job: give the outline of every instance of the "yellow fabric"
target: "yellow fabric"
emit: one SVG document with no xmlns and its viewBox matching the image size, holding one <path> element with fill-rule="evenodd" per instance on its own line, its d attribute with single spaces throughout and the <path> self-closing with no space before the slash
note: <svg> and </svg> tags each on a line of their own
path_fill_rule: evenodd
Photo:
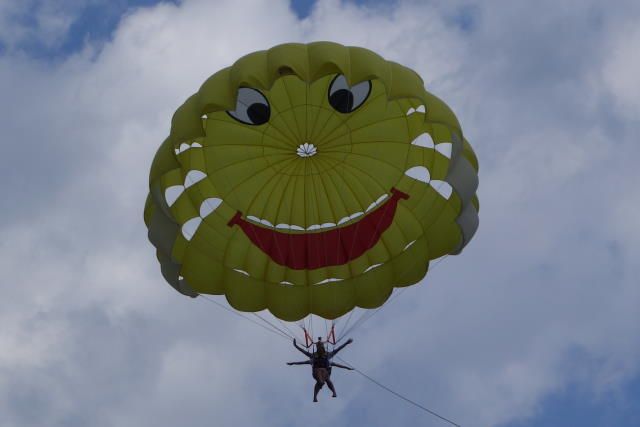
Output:
<svg viewBox="0 0 640 427">
<path fill-rule="evenodd" d="M 285 44 L 240 58 L 235 64 L 214 74 L 175 112 L 169 137 L 161 144 L 150 170 L 150 194 L 146 199 L 144 216 L 153 243 L 161 251 L 157 236 L 166 235 L 157 227 L 177 227 L 170 253 L 163 254 L 180 268 L 177 277 L 166 279 L 198 293 L 224 294 L 232 307 L 245 311 L 269 310 L 283 320 L 297 320 L 311 313 L 333 319 L 357 307 L 373 308 L 382 305 L 396 286 L 408 286 L 421 280 L 426 273 L 429 260 L 454 252 L 463 242 L 463 233 L 457 220 L 464 207 L 448 179 L 460 157 L 466 159 L 477 173 L 478 161 L 454 114 L 442 101 L 425 90 L 422 79 L 410 69 L 384 59 L 369 50 L 326 42 L 307 44 Z M 264 221 L 259 228 L 287 224 L 310 230 L 276 229 L 277 233 L 322 233 L 313 225 L 327 225 L 327 230 L 353 226 L 378 209 L 386 209 L 383 202 L 370 208 L 383 194 L 390 198 L 392 187 L 409 196 L 399 201 L 392 222 L 370 249 L 346 263 L 315 268 L 290 268 L 259 247 L 238 225 L 228 225 L 237 214 L 247 221 Z M 336 110 L 329 99 L 336 75 L 344 75 L 353 95 L 356 85 L 370 80 L 370 91 L 361 105 L 346 114 Z M 259 124 L 244 123 L 226 112 L 249 109 L 238 104 L 239 88 L 253 88 L 268 101 L 269 120 Z M 339 224 L 340 219 L 359 213 L 358 217 Z M 471 201 L 477 210 L 479 203 L 475 195 Z M 419 179 L 427 168 L 429 177 Z"/>
</svg>

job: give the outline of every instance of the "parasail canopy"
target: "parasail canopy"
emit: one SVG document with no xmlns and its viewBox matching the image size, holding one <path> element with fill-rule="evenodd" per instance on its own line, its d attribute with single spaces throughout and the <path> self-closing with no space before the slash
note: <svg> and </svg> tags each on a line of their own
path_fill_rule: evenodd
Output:
<svg viewBox="0 0 640 427">
<path fill-rule="evenodd" d="M 430 260 L 462 251 L 478 228 L 478 161 L 453 112 L 439 99 L 425 90 L 423 80 L 411 69 L 386 60 L 366 49 L 325 42 L 306 44 L 286 44 L 246 55 L 230 67 L 213 74 L 173 115 L 170 134 L 159 148 L 150 170 L 150 190 L 143 215 L 166 282 L 185 295 L 223 294 L 234 309 L 254 312 L 267 309 L 280 319 L 294 321 L 314 313 L 327 319 L 335 319 L 356 307 L 373 308 L 383 305 L 394 288 L 417 284 L 426 274 Z"/>
</svg>

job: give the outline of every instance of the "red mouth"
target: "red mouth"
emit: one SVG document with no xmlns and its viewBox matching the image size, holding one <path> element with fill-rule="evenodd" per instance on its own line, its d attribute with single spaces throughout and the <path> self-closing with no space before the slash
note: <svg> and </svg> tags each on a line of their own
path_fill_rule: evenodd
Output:
<svg viewBox="0 0 640 427">
<path fill-rule="evenodd" d="M 392 187 L 392 196 L 384 203 L 375 210 L 358 221 L 350 225 L 321 232 L 307 233 L 284 233 L 258 226 L 243 219 L 240 211 L 228 222 L 228 226 L 239 225 L 249 239 L 275 262 L 292 269 L 312 269 L 345 264 L 358 257 L 374 246 L 393 221 L 398 203 L 402 199 L 408 199 L 409 195 Z"/>
</svg>

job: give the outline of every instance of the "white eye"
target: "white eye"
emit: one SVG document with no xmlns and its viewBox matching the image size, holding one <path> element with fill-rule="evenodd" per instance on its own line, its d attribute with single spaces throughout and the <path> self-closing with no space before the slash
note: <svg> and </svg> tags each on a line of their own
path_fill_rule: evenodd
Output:
<svg viewBox="0 0 640 427">
<path fill-rule="evenodd" d="M 331 83 L 329 87 L 328 98 L 330 104 L 336 111 L 347 114 L 353 111 L 362 105 L 370 94 L 372 85 L 371 81 L 367 80 L 357 84 L 352 87 L 348 86 L 346 79 L 343 75 L 337 75 Z"/>
<path fill-rule="evenodd" d="M 270 106 L 265 96 L 256 89 L 242 87 L 238 89 L 237 101 L 235 110 L 226 112 L 233 118 L 243 123 L 253 125 L 260 125 L 268 122 L 270 115 Z"/>
</svg>

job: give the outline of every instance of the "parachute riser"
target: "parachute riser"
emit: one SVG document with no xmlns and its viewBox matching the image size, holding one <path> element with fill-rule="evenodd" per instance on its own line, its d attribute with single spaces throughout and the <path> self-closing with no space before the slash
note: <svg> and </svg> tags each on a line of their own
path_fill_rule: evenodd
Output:
<svg viewBox="0 0 640 427">
<path fill-rule="evenodd" d="M 335 325 L 333 323 L 329 332 L 326 337 L 324 342 L 332 345 L 336 345 Z M 312 335 L 309 333 L 305 327 L 301 326 L 304 333 L 305 343 L 305 348 L 309 348 L 315 345 Z"/>
</svg>

